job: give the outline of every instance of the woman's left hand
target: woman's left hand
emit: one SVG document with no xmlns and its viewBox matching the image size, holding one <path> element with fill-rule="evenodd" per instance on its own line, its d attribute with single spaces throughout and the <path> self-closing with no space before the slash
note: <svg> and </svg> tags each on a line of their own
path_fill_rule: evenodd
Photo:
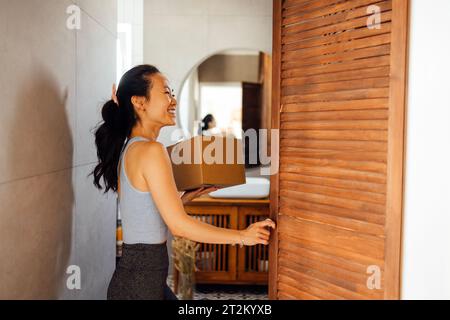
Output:
<svg viewBox="0 0 450 320">
<path fill-rule="evenodd" d="M 207 187 L 202 187 L 198 189 L 192 191 L 186 192 L 181 196 L 181 199 L 184 205 L 196 198 L 209 193 L 216 191 L 220 189 L 219 187 L 213 186 L 215 187 L 211 187 L 205 188 Z"/>
</svg>

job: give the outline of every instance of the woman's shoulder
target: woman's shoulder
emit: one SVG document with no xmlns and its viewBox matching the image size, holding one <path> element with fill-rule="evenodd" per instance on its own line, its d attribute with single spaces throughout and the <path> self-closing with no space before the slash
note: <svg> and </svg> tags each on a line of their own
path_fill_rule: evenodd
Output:
<svg viewBox="0 0 450 320">
<path fill-rule="evenodd" d="M 155 141 L 141 141 L 136 147 L 135 152 L 136 156 L 143 161 L 147 165 L 152 162 L 155 162 L 156 159 L 161 159 L 165 158 L 168 154 L 166 147 L 162 143 Z"/>
<path fill-rule="evenodd" d="M 135 149 L 135 153 L 133 157 L 136 166 L 136 170 L 148 181 L 149 176 L 154 182 L 161 181 L 156 177 L 163 175 L 165 179 L 169 179 L 167 175 L 171 174 L 172 166 L 171 160 L 167 150 L 165 146 L 161 143 L 153 141 L 147 141 L 140 143 L 139 147 Z"/>
</svg>

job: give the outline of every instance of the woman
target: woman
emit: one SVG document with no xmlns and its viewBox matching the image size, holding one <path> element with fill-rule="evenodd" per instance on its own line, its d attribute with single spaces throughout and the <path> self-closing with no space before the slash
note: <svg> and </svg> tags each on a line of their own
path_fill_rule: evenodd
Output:
<svg viewBox="0 0 450 320">
<path fill-rule="evenodd" d="M 216 127 L 216 122 L 213 116 L 214 115 L 209 114 L 205 116 L 202 121 L 201 134 L 206 136 L 210 136 L 214 134 L 215 133 L 214 130 Z"/>
<path fill-rule="evenodd" d="M 270 233 L 265 227 L 275 228 L 274 221 L 268 220 L 256 223 L 241 231 L 215 227 L 195 219 L 187 215 L 182 205 L 203 194 L 217 190 L 217 188 L 200 189 L 186 193 L 180 199 L 173 176 L 171 162 L 166 148 L 156 141 L 162 127 L 175 125 L 175 114 L 177 102 L 173 95 L 166 78 L 156 67 L 149 65 L 141 65 L 130 70 L 123 76 L 116 93 L 104 106 L 102 110 L 103 122 L 96 131 L 96 143 L 99 162 L 93 172 L 95 186 L 100 189 L 105 188 L 105 193 L 111 190 L 118 193 L 123 229 L 123 254 L 110 283 L 108 290 L 108 299 L 177 299 L 166 283 L 168 272 L 167 234 L 169 228 L 173 235 L 204 243 L 253 245 L 260 244 L 268 245 Z"/>
</svg>

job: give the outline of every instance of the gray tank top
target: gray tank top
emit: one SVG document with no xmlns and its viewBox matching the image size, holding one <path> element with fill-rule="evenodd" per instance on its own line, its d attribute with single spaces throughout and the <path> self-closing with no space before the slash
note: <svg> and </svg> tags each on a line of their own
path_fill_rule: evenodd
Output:
<svg viewBox="0 0 450 320">
<path fill-rule="evenodd" d="M 142 137 L 134 137 L 128 141 L 121 155 L 119 164 L 121 188 L 119 199 L 119 209 L 122 222 L 123 236 L 124 243 L 129 244 L 135 244 L 139 243 L 150 244 L 158 244 L 167 241 L 168 229 L 158 210 L 150 192 L 142 192 L 133 187 L 126 173 L 124 162 L 125 155 L 129 147 L 136 141 L 150 141 Z"/>
</svg>

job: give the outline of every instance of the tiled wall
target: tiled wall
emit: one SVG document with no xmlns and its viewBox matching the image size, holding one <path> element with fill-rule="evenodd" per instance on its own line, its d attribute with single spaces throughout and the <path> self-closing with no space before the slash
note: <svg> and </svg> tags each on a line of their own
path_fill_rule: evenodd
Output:
<svg viewBox="0 0 450 320">
<path fill-rule="evenodd" d="M 0 138 L 0 299 L 60 298 L 75 299 L 102 299 L 106 297 L 106 289 L 114 267 L 115 245 L 115 200 L 112 194 L 104 196 L 93 187 L 91 178 L 87 178 L 96 160 L 92 129 L 100 119 L 101 104 L 109 97 L 111 84 L 115 81 L 117 4 L 115 0 L 38 0 L 16 1 L 0 0 L 0 93 L 1 97 Z M 75 3 L 81 7 L 81 30 L 70 30 L 66 27 L 67 7 Z M 67 290 L 66 285 L 68 265 L 78 265 L 81 271 L 81 290 Z"/>
</svg>

